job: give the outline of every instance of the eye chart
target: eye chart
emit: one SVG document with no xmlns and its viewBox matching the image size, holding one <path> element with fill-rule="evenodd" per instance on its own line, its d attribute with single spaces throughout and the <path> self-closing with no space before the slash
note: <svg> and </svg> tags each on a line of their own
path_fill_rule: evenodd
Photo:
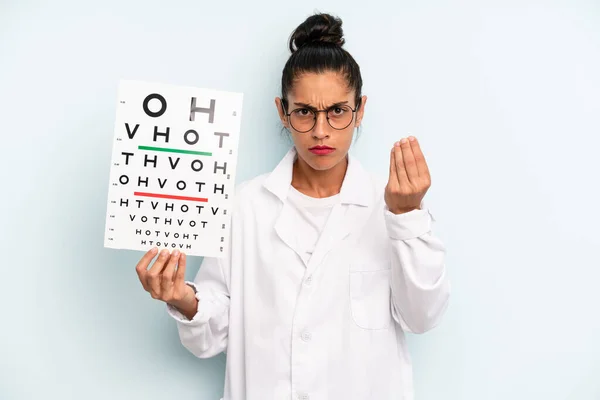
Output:
<svg viewBox="0 0 600 400">
<path fill-rule="evenodd" d="M 121 81 L 119 87 L 109 185 L 104 244 L 108 248 L 148 251 L 151 247 L 177 249 L 189 255 L 220 257 L 227 251 L 231 209 L 233 203 L 234 187 L 243 98 L 243 94 L 215 90 L 136 81 Z"/>
</svg>

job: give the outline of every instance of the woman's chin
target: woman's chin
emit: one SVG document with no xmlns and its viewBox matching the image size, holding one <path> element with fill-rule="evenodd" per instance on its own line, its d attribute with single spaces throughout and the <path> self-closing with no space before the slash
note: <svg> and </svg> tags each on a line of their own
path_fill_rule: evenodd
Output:
<svg viewBox="0 0 600 400">
<path fill-rule="evenodd" d="M 338 154 L 333 153 L 325 156 L 309 153 L 307 159 L 305 159 L 311 168 L 318 171 L 325 171 L 330 169 L 337 165 L 343 158 L 341 159 Z"/>
</svg>

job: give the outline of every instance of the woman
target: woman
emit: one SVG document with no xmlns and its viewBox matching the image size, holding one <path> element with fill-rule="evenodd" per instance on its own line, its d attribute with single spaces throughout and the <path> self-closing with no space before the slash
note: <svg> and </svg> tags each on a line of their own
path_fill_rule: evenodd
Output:
<svg viewBox="0 0 600 400">
<path fill-rule="evenodd" d="M 144 255 L 136 268 L 143 286 L 154 298 L 166 302 L 168 313 L 176 319 L 182 344 L 199 358 L 211 357 L 225 351 L 227 358 L 224 400 L 335 399 L 413 399 L 412 372 L 404 332 L 422 333 L 437 325 L 447 306 L 450 288 L 445 266 L 445 247 L 431 232 L 433 217 L 422 200 L 430 185 L 429 171 L 417 140 L 413 137 L 396 142 L 390 152 L 390 167 L 387 185 L 366 172 L 348 152 L 355 131 L 363 118 L 367 97 L 361 95 L 362 81 L 359 66 L 343 47 L 342 21 L 327 14 L 309 16 L 294 32 L 290 40 L 291 55 L 282 72 L 282 96 L 275 101 L 282 122 L 289 131 L 295 145 L 273 171 L 239 185 L 233 210 L 230 252 L 224 259 L 205 258 L 194 282 L 185 282 L 186 255 L 164 250 L 148 270 L 157 248 Z"/>
</svg>

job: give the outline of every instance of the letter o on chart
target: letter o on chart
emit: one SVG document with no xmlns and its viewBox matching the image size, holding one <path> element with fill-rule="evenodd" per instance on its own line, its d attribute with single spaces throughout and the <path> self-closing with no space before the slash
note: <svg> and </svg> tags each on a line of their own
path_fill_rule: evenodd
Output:
<svg viewBox="0 0 600 400">
<path fill-rule="evenodd" d="M 143 109 L 146 114 L 151 117 L 156 118 L 162 116 L 166 110 L 167 106 L 166 100 L 163 96 L 157 93 L 154 93 L 149 95 L 144 99 L 143 104 Z M 158 100 L 161 105 L 158 111 L 154 112 L 149 109 L 149 105 L 150 101 L 155 99 Z"/>
</svg>

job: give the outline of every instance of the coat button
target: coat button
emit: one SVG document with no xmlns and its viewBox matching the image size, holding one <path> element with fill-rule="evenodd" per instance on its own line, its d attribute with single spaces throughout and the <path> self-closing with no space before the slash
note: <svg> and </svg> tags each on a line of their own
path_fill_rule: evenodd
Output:
<svg viewBox="0 0 600 400">
<path fill-rule="evenodd" d="M 301 400 L 309 400 L 309 395 L 306 393 L 298 393 L 298 399 Z"/>
<path fill-rule="evenodd" d="M 301 336 L 303 341 L 308 342 L 311 340 L 312 336 L 310 332 L 306 331 L 304 332 L 303 332 Z"/>
<path fill-rule="evenodd" d="M 312 282 L 312 276 L 310 276 L 306 278 L 305 283 L 308 286 L 310 286 Z"/>
</svg>

